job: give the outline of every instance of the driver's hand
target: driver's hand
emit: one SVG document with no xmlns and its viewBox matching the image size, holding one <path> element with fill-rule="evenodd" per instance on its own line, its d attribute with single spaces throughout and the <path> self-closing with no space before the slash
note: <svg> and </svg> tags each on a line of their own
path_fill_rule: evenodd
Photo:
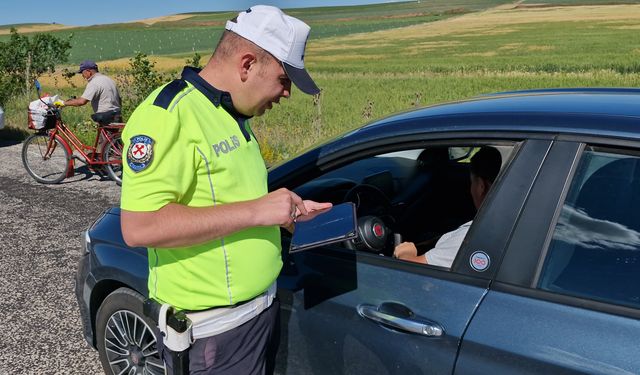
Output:
<svg viewBox="0 0 640 375">
<path fill-rule="evenodd" d="M 395 247 L 393 255 L 395 258 L 404 259 L 409 259 L 417 257 L 417 248 L 413 242 L 404 242 Z"/>
<path fill-rule="evenodd" d="M 59 108 L 64 107 L 65 105 L 64 101 L 60 100 L 58 100 L 53 103 L 54 105 L 55 106 Z"/>
</svg>

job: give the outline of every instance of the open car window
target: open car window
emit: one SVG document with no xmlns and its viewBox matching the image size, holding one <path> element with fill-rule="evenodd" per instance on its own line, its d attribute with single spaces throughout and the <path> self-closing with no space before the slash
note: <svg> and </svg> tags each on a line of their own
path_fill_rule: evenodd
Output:
<svg viewBox="0 0 640 375">
<path fill-rule="evenodd" d="M 410 149 L 370 156 L 332 170 L 296 188 L 295 192 L 305 199 L 320 201 L 329 201 L 333 203 L 352 202 L 356 205 L 360 235 L 358 239 L 339 245 L 358 251 L 377 253 L 392 258 L 395 246 L 401 242 L 411 242 L 418 245 L 419 253 L 423 254 L 434 246 L 442 236 L 472 221 L 477 212 L 471 194 L 470 161 L 483 145 L 492 147 L 500 154 L 500 169 L 510 160 L 516 142 L 501 141 L 487 144 L 452 143 L 448 145 L 439 144 L 418 149 Z M 467 231 L 462 234 L 461 242 Z"/>
</svg>

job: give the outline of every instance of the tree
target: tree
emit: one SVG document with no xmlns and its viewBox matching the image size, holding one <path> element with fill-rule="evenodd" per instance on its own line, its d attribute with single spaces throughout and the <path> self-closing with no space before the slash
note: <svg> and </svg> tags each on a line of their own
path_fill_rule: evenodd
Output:
<svg viewBox="0 0 640 375">
<path fill-rule="evenodd" d="M 201 55 L 197 52 L 195 52 L 193 56 L 190 58 L 186 59 L 185 63 L 186 63 L 187 66 L 191 66 L 197 68 L 202 68 L 201 62 Z"/>
<path fill-rule="evenodd" d="M 67 62 L 71 45 L 70 41 L 72 34 L 63 39 L 49 34 L 37 33 L 30 38 L 24 35 L 20 35 L 15 28 L 11 28 L 9 41 L 0 43 L 0 81 L 4 86 L 0 91 L 0 104 L 5 102 L 10 96 L 18 92 L 22 86 L 26 95 L 30 90 L 35 78 L 46 72 L 54 72 L 56 64 Z"/>
</svg>

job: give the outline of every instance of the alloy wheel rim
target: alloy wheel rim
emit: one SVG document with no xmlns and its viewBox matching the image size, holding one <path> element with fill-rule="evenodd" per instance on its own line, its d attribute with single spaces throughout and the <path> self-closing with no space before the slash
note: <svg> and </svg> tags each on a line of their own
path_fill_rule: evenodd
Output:
<svg viewBox="0 0 640 375">
<path fill-rule="evenodd" d="M 127 310 L 119 310 L 110 316 L 105 328 L 104 345 L 108 362 L 112 373 L 119 375 L 159 375 L 164 374 L 164 366 L 157 349 L 157 341 L 153 331 L 139 315 Z"/>
</svg>

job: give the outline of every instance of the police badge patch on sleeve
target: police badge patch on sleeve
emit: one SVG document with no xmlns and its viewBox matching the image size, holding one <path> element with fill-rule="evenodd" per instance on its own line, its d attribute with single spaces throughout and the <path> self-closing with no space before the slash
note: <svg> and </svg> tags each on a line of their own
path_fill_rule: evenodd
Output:
<svg viewBox="0 0 640 375">
<path fill-rule="evenodd" d="M 130 145 L 127 152 L 127 162 L 130 168 L 136 173 L 144 170 L 153 162 L 153 149 L 154 141 L 151 137 L 144 135 L 138 135 L 130 138 Z"/>
</svg>

